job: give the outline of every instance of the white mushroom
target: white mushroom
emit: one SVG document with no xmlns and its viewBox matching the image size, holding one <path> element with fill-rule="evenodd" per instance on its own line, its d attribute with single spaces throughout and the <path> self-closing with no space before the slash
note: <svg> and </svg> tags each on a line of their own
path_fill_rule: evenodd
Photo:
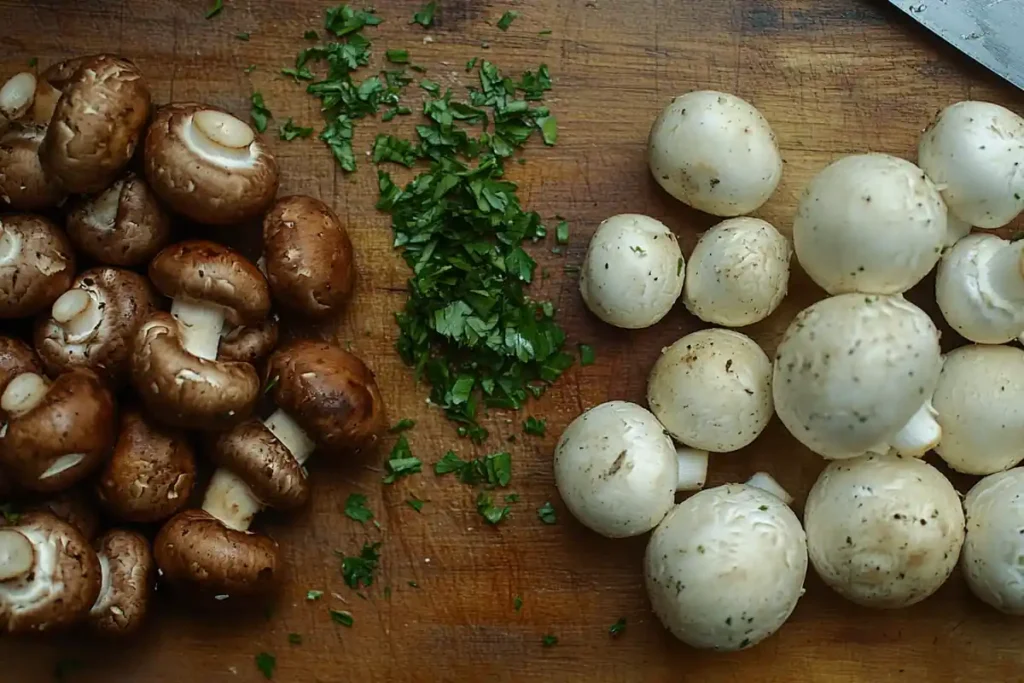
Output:
<svg viewBox="0 0 1024 683">
<path fill-rule="evenodd" d="M 649 411 L 635 404 L 622 401 L 612 401 L 592 408 L 575 419 L 562 434 L 555 451 L 554 462 L 555 479 L 560 495 L 573 515 L 584 525 L 605 536 L 613 538 L 633 536 L 647 532 L 660 522 L 672 507 L 676 490 L 695 490 L 702 487 L 706 478 L 707 454 L 688 450 L 677 451 L 661 424 Z"/>
<path fill-rule="evenodd" d="M 942 363 L 938 331 L 926 313 L 900 296 L 845 294 L 821 300 L 798 314 L 787 330 L 777 350 L 772 384 L 776 412 L 789 431 L 808 448 L 828 459 L 850 458 L 870 452 L 887 453 L 891 448 L 903 455 L 922 455 L 939 441 L 941 432 L 929 401 L 937 382 Z"/>
<path fill-rule="evenodd" d="M 964 503 L 966 514 L 966 533 L 961 560 L 961 568 L 970 589 L 978 598 L 1004 613 L 1019 616 L 1024 615 L 1024 468 L 1017 468 L 986 477 L 977 483 L 968 493 Z"/>
<path fill-rule="evenodd" d="M 802 593 L 808 562 L 806 537 L 796 515 L 777 497 L 747 484 L 728 484 L 697 493 L 674 508 L 654 531 L 646 550 L 645 569 L 647 590 L 655 613 L 674 636 L 693 647 L 726 651 L 740 650 L 755 645 L 777 631 L 793 611 Z"/>
<path fill-rule="evenodd" d="M 773 413 L 771 361 L 760 347 L 748 337 L 732 330 L 713 328 L 696 332 L 683 337 L 664 350 L 651 371 L 647 392 L 650 408 L 672 437 L 690 447 L 713 452 L 731 452 L 750 444 L 765 428 Z"/>
<path fill-rule="evenodd" d="M 990 234 L 971 234 L 956 243 L 939 264 L 936 280 L 936 299 L 943 316 L 952 328 L 969 340 L 981 343 L 995 344 L 1008 342 L 1024 332 L 1024 241 L 1011 242 Z"/>
<path fill-rule="evenodd" d="M 907 291 L 921 280 L 935 265 L 949 240 L 945 206 L 936 187 L 917 166 L 907 161 L 883 154 L 866 154 L 845 157 L 828 166 L 814 178 L 801 197 L 793 227 L 794 248 L 799 262 L 810 277 L 830 294 L 853 292 L 896 294 Z"/>
<path fill-rule="evenodd" d="M 959 348 L 947 354 L 932 401 L 942 430 L 942 438 L 935 450 L 955 470 L 969 474 L 986 475 L 1013 467 L 1024 459 L 1024 351 L 1016 347 L 971 345 Z"/>
<path fill-rule="evenodd" d="M 939 188 L 950 211 L 972 225 L 990 229 L 1002 227 L 1014 219 L 1024 208 L 1024 118 L 1001 106 L 987 102 L 965 101 L 953 104 L 940 112 L 921 137 L 918 150 L 918 163 Z"/>
<path fill-rule="evenodd" d="M 651 172 L 658 183 L 675 198 L 701 211 L 720 216 L 736 216 L 752 212 L 766 202 L 778 185 L 782 172 L 782 161 L 773 131 L 767 121 L 753 105 L 736 96 L 716 91 L 694 91 L 678 97 L 666 107 L 653 124 L 648 140 L 648 159 Z"/>
<path fill-rule="evenodd" d="M 706 322 L 731 327 L 751 325 L 769 316 L 779 305 L 787 293 L 791 252 L 789 242 L 770 224 L 757 218 L 741 217 L 726 220 L 713 227 L 701 236 L 687 264 L 683 300 L 689 311 Z"/>
<path fill-rule="evenodd" d="M 934 468 L 922 460 L 888 455 L 873 455 L 829 464 L 812 487 L 806 504 L 804 519 L 811 562 L 824 582 L 844 597 L 863 606 L 879 608 L 897 608 L 909 606 L 930 596 L 945 582 L 955 566 L 964 538 L 964 516 L 959 497 L 952 485 Z"/>
<path fill-rule="evenodd" d="M 664 224 L 650 217 L 634 214 L 612 216 L 600 224 L 590 242 L 580 275 L 580 292 L 587 306 L 600 319 L 614 326 L 630 329 L 645 328 L 658 322 L 670 311 L 681 292 L 685 275 L 685 263 L 675 236 Z"/>
</svg>

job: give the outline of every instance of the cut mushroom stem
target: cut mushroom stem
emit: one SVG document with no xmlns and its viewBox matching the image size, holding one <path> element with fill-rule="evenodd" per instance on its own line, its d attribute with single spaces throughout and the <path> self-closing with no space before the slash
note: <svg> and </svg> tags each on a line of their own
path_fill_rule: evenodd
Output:
<svg viewBox="0 0 1024 683">
<path fill-rule="evenodd" d="M 0 264 L 7 264 L 19 259 L 22 245 L 22 241 L 20 236 L 15 230 L 4 230 L 2 224 L 0 224 Z"/>
<path fill-rule="evenodd" d="M 762 471 L 754 474 L 745 484 L 759 489 L 773 495 L 783 501 L 786 505 L 790 505 L 794 499 L 770 474 Z"/>
<path fill-rule="evenodd" d="M 678 479 L 676 490 L 685 492 L 701 490 L 706 485 L 709 456 L 708 452 L 686 448 L 677 448 L 677 455 Z"/>
<path fill-rule="evenodd" d="M 219 306 L 178 299 L 173 299 L 171 312 L 180 324 L 182 345 L 186 351 L 199 358 L 215 361 L 224 323 L 224 310 Z"/>
<path fill-rule="evenodd" d="M 241 531 L 248 530 L 253 518 L 264 506 L 255 496 L 243 480 L 226 468 L 218 468 L 212 477 L 203 501 L 203 510 L 218 519 L 229 528 Z"/>
<path fill-rule="evenodd" d="M 937 414 L 931 402 L 927 401 L 922 406 L 911 418 L 905 426 L 889 441 L 889 445 L 901 456 L 918 457 L 922 456 L 937 445 L 941 439 L 942 433 L 941 427 L 936 419 Z"/>
<path fill-rule="evenodd" d="M 60 296 L 54 303 L 51 310 L 51 316 L 64 330 L 69 342 L 76 343 L 85 341 L 96 331 L 103 319 L 103 311 L 97 300 L 86 290 L 77 288 L 69 290 Z"/>
<path fill-rule="evenodd" d="M 24 535 L 15 529 L 0 529 L 0 582 L 17 579 L 29 573 L 34 563 L 35 554 L 32 542 Z"/>
<path fill-rule="evenodd" d="M 29 72 L 22 72 L 10 78 L 0 88 L 0 115 L 8 120 L 15 120 L 25 115 L 33 103 L 37 82 L 36 76 Z"/>
<path fill-rule="evenodd" d="M 18 417 L 30 411 L 38 405 L 46 395 L 48 387 L 47 380 L 38 374 L 29 372 L 20 374 L 10 381 L 0 398 L 0 409 L 14 417 Z"/>
<path fill-rule="evenodd" d="M 265 420 L 264 424 L 285 447 L 300 465 L 304 464 L 315 448 L 315 444 L 295 420 L 283 410 L 278 409 Z"/>
<path fill-rule="evenodd" d="M 980 264 L 983 271 L 987 269 L 987 280 L 992 291 L 1003 299 L 1016 302 L 1024 302 L 1024 240 L 1017 240 L 999 248 L 986 264 Z"/>
<path fill-rule="evenodd" d="M 203 110 L 194 115 L 192 121 L 193 125 L 185 127 L 187 143 L 202 156 L 214 158 L 226 165 L 236 164 L 247 167 L 251 162 L 249 146 L 255 141 L 255 133 L 246 123 L 228 113 L 214 110 Z"/>
</svg>

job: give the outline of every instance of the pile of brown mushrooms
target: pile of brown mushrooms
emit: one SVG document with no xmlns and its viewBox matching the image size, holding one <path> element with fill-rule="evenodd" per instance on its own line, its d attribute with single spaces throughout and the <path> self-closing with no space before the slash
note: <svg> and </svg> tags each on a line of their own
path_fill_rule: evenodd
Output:
<svg viewBox="0 0 1024 683">
<path fill-rule="evenodd" d="M 282 572 L 278 543 L 249 527 L 261 508 L 292 510 L 305 504 L 311 494 L 304 463 L 312 454 L 348 456 L 371 448 L 386 427 L 385 409 L 372 372 L 359 358 L 331 343 L 293 338 L 279 345 L 278 306 L 287 319 L 323 320 L 344 307 L 354 286 L 353 245 L 330 207 L 308 196 L 277 198 L 278 168 L 274 158 L 249 125 L 222 109 L 198 103 L 174 103 L 153 109 L 144 77 L 134 63 L 110 54 L 63 61 L 38 74 L 19 73 L 0 87 L 0 225 L 0 500 L 7 515 L 0 522 L 0 633 L 24 633 L 83 625 L 100 634 L 123 636 L 138 630 L 157 582 L 218 599 L 273 591 Z M 262 257 L 257 265 L 229 246 L 206 240 L 175 240 L 180 225 L 241 226 L 263 218 Z M 212 476 L 196 504 L 193 495 L 202 470 L 196 451 L 211 463 Z"/>
</svg>

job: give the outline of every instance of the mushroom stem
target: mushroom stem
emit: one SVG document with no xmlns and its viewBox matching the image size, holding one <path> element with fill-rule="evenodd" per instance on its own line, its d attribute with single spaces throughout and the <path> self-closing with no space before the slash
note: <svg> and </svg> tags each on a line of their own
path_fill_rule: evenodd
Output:
<svg viewBox="0 0 1024 683">
<path fill-rule="evenodd" d="M 45 126 L 49 124 L 57 104 L 62 94 L 63 93 L 44 79 L 38 79 L 30 112 L 28 117 L 36 124 Z"/>
<path fill-rule="evenodd" d="M 17 579 L 29 573 L 34 565 L 35 553 L 32 543 L 25 535 L 14 529 L 0 529 L 0 582 Z"/>
<path fill-rule="evenodd" d="M 42 402 L 48 390 L 48 383 L 45 378 L 35 373 L 28 372 L 20 374 L 10 381 L 0 398 L 0 409 L 13 417 L 18 417 L 30 411 Z"/>
<path fill-rule="evenodd" d="M 265 420 L 264 424 L 292 455 L 299 464 L 303 465 L 315 448 L 315 444 L 292 417 L 282 410 L 278 409 Z"/>
<path fill-rule="evenodd" d="M 22 72 L 8 79 L 0 88 L 0 115 L 9 120 L 15 120 L 22 117 L 32 105 L 37 83 L 36 77 L 31 72 Z"/>
<path fill-rule="evenodd" d="M 204 498 L 202 509 L 219 520 L 227 527 L 241 531 L 247 531 L 254 516 L 264 507 L 243 480 L 226 468 L 218 468 L 212 477 Z"/>
<path fill-rule="evenodd" d="M 180 324 L 182 345 L 185 350 L 196 357 L 208 360 L 215 360 L 224 323 L 224 313 L 220 307 L 181 299 L 173 299 L 171 313 Z"/>
<path fill-rule="evenodd" d="M 889 445 L 901 456 L 920 457 L 940 443 L 942 430 L 936 419 L 937 413 L 930 400 L 925 402 L 900 431 L 889 441 Z"/>
<path fill-rule="evenodd" d="M 679 447 L 677 451 L 677 466 L 678 470 L 677 491 L 694 491 L 701 490 L 706 483 L 709 457 L 709 452 Z"/>
<path fill-rule="evenodd" d="M 0 221 L 0 264 L 7 264 L 18 259 L 20 256 L 22 241 L 20 236 L 16 231 L 3 229 L 2 221 Z"/>
<path fill-rule="evenodd" d="M 782 500 L 786 505 L 790 505 L 794 501 L 793 496 L 786 491 L 771 475 L 762 471 L 754 474 L 745 484 L 762 490 Z"/>
<path fill-rule="evenodd" d="M 102 310 L 95 297 L 90 294 L 87 290 L 76 288 L 67 291 L 59 297 L 54 303 L 51 310 L 51 316 L 64 330 L 69 342 L 78 343 L 85 341 L 96 331 L 102 320 Z"/>
<path fill-rule="evenodd" d="M 988 281 L 989 289 L 1001 298 L 1016 302 L 1024 302 L 1024 240 L 1017 240 L 998 249 L 985 265 L 981 265 L 984 276 Z"/>
</svg>

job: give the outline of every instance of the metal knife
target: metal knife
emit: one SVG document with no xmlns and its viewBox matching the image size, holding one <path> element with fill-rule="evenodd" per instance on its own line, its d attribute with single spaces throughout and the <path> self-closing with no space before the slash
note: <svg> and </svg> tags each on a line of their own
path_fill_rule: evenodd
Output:
<svg viewBox="0 0 1024 683">
<path fill-rule="evenodd" d="M 1018 87 L 1024 90 L 1024 0 L 890 0 L 888 1 L 959 50 Z"/>
</svg>

